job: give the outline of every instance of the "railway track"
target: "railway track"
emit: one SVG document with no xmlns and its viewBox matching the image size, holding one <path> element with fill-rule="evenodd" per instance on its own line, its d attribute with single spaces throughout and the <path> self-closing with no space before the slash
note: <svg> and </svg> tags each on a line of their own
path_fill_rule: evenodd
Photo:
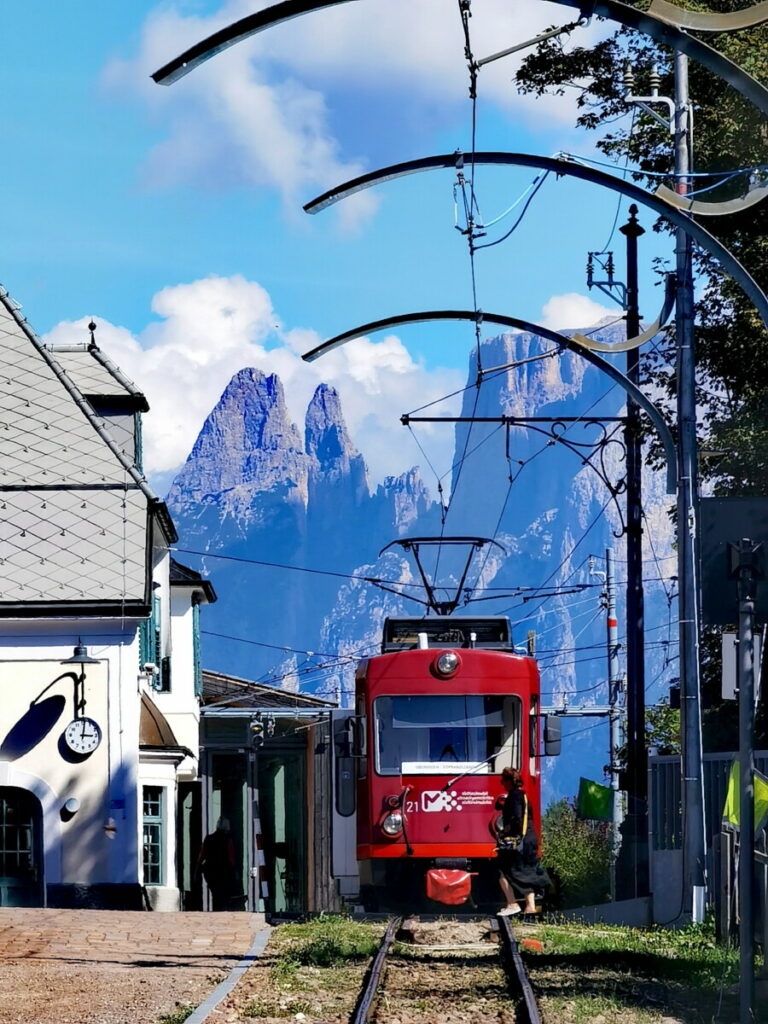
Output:
<svg viewBox="0 0 768 1024">
<path fill-rule="evenodd" d="M 403 1024 L 423 1018 L 430 1006 L 449 1005 L 452 1010 L 479 1024 L 485 1019 L 513 1024 L 543 1024 L 513 929 L 508 918 L 484 918 L 466 922 L 433 921 L 428 924 L 417 919 L 396 918 L 390 922 L 366 974 L 350 1024 L 386 1024 L 397 1021 Z"/>
</svg>

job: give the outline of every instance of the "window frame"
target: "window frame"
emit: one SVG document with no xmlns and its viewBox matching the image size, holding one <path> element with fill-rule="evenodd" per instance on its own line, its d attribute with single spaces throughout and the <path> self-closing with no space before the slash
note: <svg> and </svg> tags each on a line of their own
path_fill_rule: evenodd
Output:
<svg viewBox="0 0 768 1024">
<path fill-rule="evenodd" d="M 158 784 L 143 784 L 142 789 L 142 874 L 144 886 L 164 886 L 166 882 L 165 858 L 166 854 L 166 808 L 167 804 L 166 787 Z M 152 798 L 158 805 L 157 813 L 147 813 L 148 791 L 156 791 L 157 796 Z M 148 849 L 157 849 L 156 862 L 148 860 Z M 156 868 L 157 879 L 149 877 L 155 873 Z M 147 838 L 154 835 L 156 839 Z"/>
<path fill-rule="evenodd" d="M 398 771 L 384 771 L 381 767 L 379 716 L 376 706 L 381 699 L 389 699 L 404 697 L 415 699 L 438 700 L 451 697 L 465 697 L 478 698 L 496 697 L 504 701 L 509 700 L 513 701 L 515 718 L 514 727 L 507 737 L 502 736 L 503 741 L 498 752 L 492 756 L 497 757 L 505 748 L 510 738 L 514 737 L 515 741 L 512 748 L 515 761 L 514 767 L 521 768 L 522 762 L 524 700 L 521 695 L 516 693 L 474 693 L 438 694 L 411 694 L 397 693 L 376 695 L 371 707 L 371 723 L 373 747 L 373 771 L 376 776 L 386 778 L 401 776 L 409 773 L 403 771 L 402 764 Z M 419 775 L 448 776 L 454 775 L 456 771 L 455 766 L 451 769 L 451 762 L 445 762 L 445 771 L 418 772 Z M 494 775 L 499 776 L 501 772 L 488 771 L 483 777 Z M 479 764 L 484 762 L 471 762 Z"/>
</svg>

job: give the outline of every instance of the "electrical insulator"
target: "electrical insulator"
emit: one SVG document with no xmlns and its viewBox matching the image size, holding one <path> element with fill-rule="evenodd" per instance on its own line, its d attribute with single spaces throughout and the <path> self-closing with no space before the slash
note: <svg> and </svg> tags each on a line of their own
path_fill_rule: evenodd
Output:
<svg viewBox="0 0 768 1024">
<path fill-rule="evenodd" d="M 661 77 L 658 70 L 658 65 L 652 65 L 649 78 L 649 82 L 652 95 L 657 95 L 661 82 Z"/>
<path fill-rule="evenodd" d="M 631 63 L 626 63 L 623 78 L 623 84 L 626 91 L 630 94 L 634 89 L 634 83 L 635 81 Z"/>
<path fill-rule="evenodd" d="M 591 251 L 588 255 L 587 266 L 587 284 L 590 289 L 593 285 L 593 271 L 594 267 L 593 254 Z"/>
</svg>

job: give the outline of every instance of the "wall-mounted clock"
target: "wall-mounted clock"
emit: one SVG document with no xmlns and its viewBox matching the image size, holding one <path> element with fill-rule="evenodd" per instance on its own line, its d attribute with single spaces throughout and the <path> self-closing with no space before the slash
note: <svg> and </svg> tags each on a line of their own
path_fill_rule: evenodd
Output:
<svg viewBox="0 0 768 1024">
<path fill-rule="evenodd" d="M 101 728 L 95 720 L 87 717 L 77 717 L 68 724 L 63 735 L 64 741 L 69 750 L 78 755 L 83 755 L 91 753 L 99 746 L 102 736 Z"/>
</svg>

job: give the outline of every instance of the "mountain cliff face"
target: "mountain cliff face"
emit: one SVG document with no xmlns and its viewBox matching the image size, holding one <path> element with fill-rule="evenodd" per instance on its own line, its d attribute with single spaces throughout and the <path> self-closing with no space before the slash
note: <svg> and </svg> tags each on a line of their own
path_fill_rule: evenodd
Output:
<svg viewBox="0 0 768 1024">
<path fill-rule="evenodd" d="M 466 390 L 462 414 L 497 422 L 456 423 L 452 493 L 436 504 L 416 466 L 384 481 L 371 494 L 365 462 L 348 435 L 338 394 L 325 384 L 318 387 L 307 409 L 303 435 L 287 414 L 281 382 L 250 367 L 235 375 L 207 420 L 167 499 L 184 547 L 245 560 L 204 559 L 200 567 L 211 574 L 221 599 L 207 613 L 205 641 L 205 662 L 220 671 L 306 689 L 350 703 L 356 658 L 375 652 L 386 615 L 423 614 L 424 608 L 403 595 L 424 596 L 415 585 L 400 594 L 381 591 L 360 577 L 377 577 L 398 591 L 397 582 L 414 584 L 419 578 L 399 547 L 378 553 L 396 538 L 419 536 L 484 536 L 498 543 L 484 546 L 465 582 L 478 602 L 456 612 L 509 615 L 517 645 L 532 631 L 542 672 L 542 705 L 605 703 L 605 624 L 598 576 L 590 573 L 590 554 L 602 570 L 606 547 L 613 547 L 620 569 L 624 558 L 620 507 L 612 501 L 606 482 L 618 483 L 623 471 L 620 423 L 625 393 L 595 368 L 571 352 L 552 354 L 553 344 L 528 334 L 503 334 L 480 345 L 482 385 Z M 573 792 L 580 773 L 600 779 L 608 754 L 604 719 L 567 721 L 563 735 L 574 734 L 569 754 L 549 766 L 548 792 Z M 670 571 L 671 531 L 662 474 L 646 472 L 647 564 L 659 566 L 653 578 Z M 666 679 L 663 638 L 669 631 L 669 584 L 652 581 L 647 585 L 648 679 Z M 447 548 L 439 555 L 440 584 L 454 588 L 463 564 L 458 550 Z M 608 328 L 598 338 L 616 341 L 617 328 Z M 467 379 L 478 379 L 474 354 Z"/>
</svg>

